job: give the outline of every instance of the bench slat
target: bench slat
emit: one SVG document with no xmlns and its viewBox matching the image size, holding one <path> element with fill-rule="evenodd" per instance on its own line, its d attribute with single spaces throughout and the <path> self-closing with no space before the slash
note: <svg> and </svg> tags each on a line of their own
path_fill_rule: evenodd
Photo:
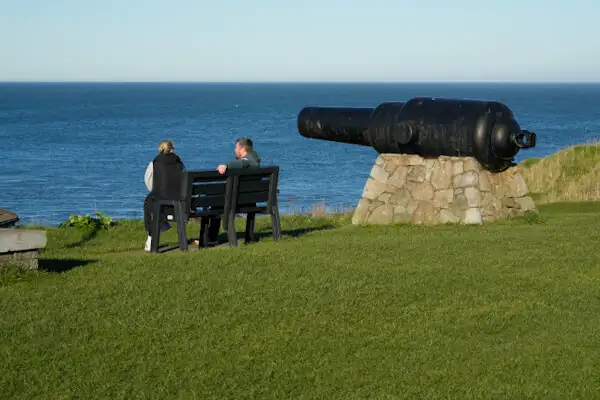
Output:
<svg viewBox="0 0 600 400">
<path fill-rule="evenodd" d="M 198 208 L 211 206 L 212 207 L 224 207 L 225 201 L 225 194 L 215 195 L 204 196 L 192 197 L 190 206 L 191 210 L 195 210 Z"/>
<path fill-rule="evenodd" d="M 219 194 L 224 195 L 226 190 L 226 182 L 218 182 L 216 183 L 210 183 L 194 184 L 192 187 L 192 195 L 217 195 Z"/>
<path fill-rule="evenodd" d="M 258 203 L 263 202 L 267 202 L 269 198 L 269 191 L 264 191 L 262 192 L 240 193 L 238 199 L 238 204 L 240 205 Z"/>
<path fill-rule="evenodd" d="M 240 181 L 239 186 L 239 193 L 261 192 L 269 190 L 269 180 L 248 180 L 246 181 Z"/>
</svg>

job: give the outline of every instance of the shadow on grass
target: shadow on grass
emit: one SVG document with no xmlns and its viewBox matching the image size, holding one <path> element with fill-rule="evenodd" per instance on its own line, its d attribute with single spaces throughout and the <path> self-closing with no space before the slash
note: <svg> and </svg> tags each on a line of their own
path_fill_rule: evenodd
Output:
<svg viewBox="0 0 600 400">
<path fill-rule="evenodd" d="M 99 231 L 103 229 L 102 227 L 98 226 L 94 226 L 93 228 L 86 232 L 82 235 L 81 239 L 76 242 L 70 244 L 66 246 L 66 247 L 70 249 L 79 247 L 95 238 L 98 235 Z"/>
<path fill-rule="evenodd" d="M 323 225 L 310 228 L 302 228 L 282 230 L 283 240 L 287 237 L 292 237 L 296 238 L 308 233 L 337 228 L 332 224 L 325 224 Z M 254 241 L 248 244 L 256 243 L 265 238 L 273 238 L 273 232 L 270 227 L 264 227 L 259 231 L 254 233 Z M 179 244 L 169 242 L 171 243 L 161 243 L 158 247 L 158 254 L 167 253 L 175 251 L 179 251 Z M 203 250 L 213 248 L 216 246 L 211 246 L 199 249 L 194 243 L 194 241 L 199 239 L 193 235 L 188 235 L 188 251 Z M 218 243 L 217 247 L 228 247 L 229 244 L 226 232 L 220 232 L 218 238 Z M 242 246 L 246 244 L 244 240 L 246 234 L 244 230 L 237 230 L 238 246 Z M 144 253 L 140 250 L 125 252 L 128 253 Z"/>
<path fill-rule="evenodd" d="M 65 272 L 73 269 L 91 264 L 98 262 L 98 260 L 82 259 L 48 259 L 40 258 L 38 262 L 39 264 L 39 269 L 48 272 L 52 272 L 56 273 Z"/>
<path fill-rule="evenodd" d="M 282 230 L 282 234 L 284 239 L 287 237 L 292 237 L 296 238 L 306 234 L 319 231 L 328 230 L 336 228 L 336 226 L 332 224 L 325 224 L 317 227 Z M 264 238 L 273 238 L 273 233 L 270 227 L 263 230 L 254 233 L 254 238 L 258 241 Z M 238 240 L 243 244 L 245 236 L 245 231 L 237 231 L 237 236 Z M 227 234 L 222 232 L 219 236 L 219 243 L 223 243 L 227 242 Z"/>
<path fill-rule="evenodd" d="M 336 228 L 336 226 L 332 224 L 326 224 L 321 226 L 308 228 L 301 228 L 285 230 L 282 230 L 282 235 L 285 237 L 299 237 L 306 234 L 319 231 L 328 230 Z M 269 230 L 260 232 L 255 232 L 255 236 L 259 238 L 266 237 L 272 237 L 272 232 L 269 228 Z M 244 236 L 244 232 L 242 232 L 242 237 Z"/>
</svg>

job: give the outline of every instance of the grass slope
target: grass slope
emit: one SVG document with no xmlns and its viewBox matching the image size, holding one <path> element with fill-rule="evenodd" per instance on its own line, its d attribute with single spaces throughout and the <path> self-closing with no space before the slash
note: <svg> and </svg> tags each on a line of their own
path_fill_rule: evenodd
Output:
<svg viewBox="0 0 600 400">
<path fill-rule="evenodd" d="M 580 145 L 571 147 L 541 159 L 534 158 L 526 160 L 518 166 L 534 198 L 538 204 L 561 201 L 600 200 L 600 143 L 588 145 Z"/>
<path fill-rule="evenodd" d="M 539 216 L 480 226 L 396 226 L 351 227 L 348 215 L 329 218 L 292 217 L 282 220 L 287 238 L 278 244 L 267 238 L 256 244 L 234 248 L 216 248 L 184 254 L 176 252 L 156 255 L 127 252 L 140 249 L 144 241 L 142 222 L 128 222 L 109 230 L 85 235 L 74 229 L 49 229 L 49 247 L 42 255 L 45 268 L 64 272 L 4 273 L 0 286 L 0 386 L 3 398 L 84 399 L 190 398 L 207 399 L 302 399 L 499 398 L 590 399 L 600 397 L 600 259 L 597 251 L 600 238 L 600 203 L 544 205 Z M 175 243 L 175 232 L 168 232 L 165 239 Z M 267 230 L 268 223 L 261 219 L 259 229 Z"/>
</svg>

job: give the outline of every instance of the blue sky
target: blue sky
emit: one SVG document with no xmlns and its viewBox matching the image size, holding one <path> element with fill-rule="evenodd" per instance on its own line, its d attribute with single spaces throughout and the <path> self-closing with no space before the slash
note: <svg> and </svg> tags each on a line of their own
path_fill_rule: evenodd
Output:
<svg viewBox="0 0 600 400">
<path fill-rule="evenodd" d="M 0 0 L 0 81 L 378 81 L 382 82 L 443 81 L 600 81 L 600 0 L 545 1 L 537 0 L 470 1 L 464 0 L 380 0 L 376 1 L 334 0 L 245 0 L 101 0 Z"/>
</svg>

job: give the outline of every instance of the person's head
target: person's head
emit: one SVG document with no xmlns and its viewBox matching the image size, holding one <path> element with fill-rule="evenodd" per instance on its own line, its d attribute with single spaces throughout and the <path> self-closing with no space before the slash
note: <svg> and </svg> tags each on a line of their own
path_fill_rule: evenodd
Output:
<svg viewBox="0 0 600 400">
<path fill-rule="evenodd" d="M 240 138 L 236 140 L 235 153 L 237 159 L 241 158 L 253 150 L 253 144 L 250 138 Z"/>
<path fill-rule="evenodd" d="M 174 146 L 171 140 L 164 140 L 159 143 L 158 148 L 159 153 L 164 154 L 169 153 L 173 153 L 174 151 Z"/>
</svg>

